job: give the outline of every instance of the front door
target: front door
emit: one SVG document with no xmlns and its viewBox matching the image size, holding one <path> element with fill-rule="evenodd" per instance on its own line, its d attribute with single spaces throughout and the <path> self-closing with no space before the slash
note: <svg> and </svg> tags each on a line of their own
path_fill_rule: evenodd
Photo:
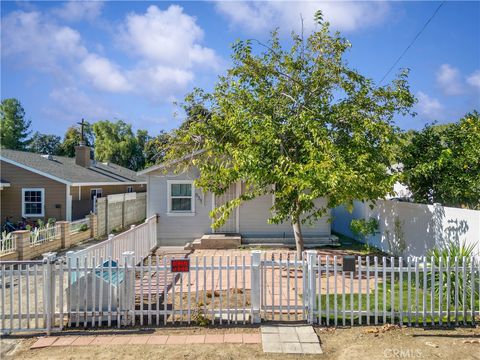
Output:
<svg viewBox="0 0 480 360">
<path fill-rule="evenodd" d="M 214 204 L 215 208 L 216 208 L 224 204 L 228 201 L 235 199 L 237 195 L 237 183 L 232 183 L 229 187 L 224 194 L 218 196 L 214 195 Z M 237 217 L 238 207 L 231 213 L 229 218 L 224 225 L 213 231 L 216 233 L 238 233 L 237 222 Z"/>
</svg>

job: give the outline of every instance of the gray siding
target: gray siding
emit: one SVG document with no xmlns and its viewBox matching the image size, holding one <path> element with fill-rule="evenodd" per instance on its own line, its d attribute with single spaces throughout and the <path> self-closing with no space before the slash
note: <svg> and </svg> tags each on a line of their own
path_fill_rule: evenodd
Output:
<svg viewBox="0 0 480 360">
<path fill-rule="evenodd" d="M 195 172 L 178 175 L 169 174 L 165 175 L 160 172 L 153 172 L 148 175 L 149 179 L 148 188 L 147 217 L 156 214 L 160 215 L 157 233 L 158 246 L 171 245 L 183 245 L 196 239 L 207 233 L 211 233 L 211 221 L 209 214 L 212 208 L 212 198 L 211 194 L 205 194 L 198 188 L 195 189 L 195 215 L 176 216 L 168 215 L 167 210 L 168 203 L 167 186 L 167 180 L 187 180 L 194 179 Z"/>
<path fill-rule="evenodd" d="M 212 193 L 205 194 L 199 189 L 195 188 L 195 216 L 172 216 L 167 214 L 167 180 L 186 180 L 194 179 L 198 173 L 194 170 L 189 173 L 179 175 L 165 174 L 157 171 L 148 174 L 148 188 L 147 215 L 160 214 L 157 236 L 158 245 L 183 245 L 205 234 L 212 233 L 211 224 L 209 213 L 212 209 Z M 241 235 L 246 238 L 251 237 L 293 237 L 293 232 L 290 223 L 276 225 L 267 223 L 272 205 L 272 198 L 269 194 L 245 203 L 239 208 L 239 230 Z M 330 225 L 329 218 L 329 213 L 312 226 L 304 225 L 302 229 L 305 236 L 323 236 L 330 235 Z M 320 199 L 317 201 L 325 201 Z"/>
<path fill-rule="evenodd" d="M 293 237 L 292 225 L 288 222 L 281 224 L 268 224 L 267 221 L 270 215 L 270 209 L 272 205 L 272 196 L 266 195 L 244 203 L 240 208 L 240 232 L 242 236 L 247 238 L 252 237 Z M 330 222 L 328 221 L 330 214 L 328 211 L 328 215 L 321 218 L 312 226 L 306 224 L 302 226 L 302 231 L 304 236 L 323 236 L 330 235 Z M 325 202 L 325 200 L 318 199 L 319 202 Z"/>
</svg>

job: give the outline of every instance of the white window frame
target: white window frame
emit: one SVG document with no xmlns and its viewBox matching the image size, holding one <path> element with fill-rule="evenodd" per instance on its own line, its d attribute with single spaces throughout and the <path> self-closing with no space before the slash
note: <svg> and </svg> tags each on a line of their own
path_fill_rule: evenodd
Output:
<svg viewBox="0 0 480 360">
<path fill-rule="evenodd" d="M 167 215 L 172 216 L 195 216 L 195 186 L 193 180 L 167 180 Z M 177 211 L 179 210 L 173 211 L 171 208 L 172 201 L 171 190 L 171 186 L 175 184 L 191 184 L 191 211 Z"/>
<path fill-rule="evenodd" d="M 133 193 L 134 191 L 133 190 L 133 186 L 127 186 L 127 191 L 125 192 L 129 193 Z"/>
<path fill-rule="evenodd" d="M 101 197 L 103 196 L 103 192 L 102 188 L 91 188 L 90 191 L 90 200 L 94 201 L 93 202 L 93 206 L 92 210 L 95 214 L 97 210 L 96 208 L 96 204 L 97 194 L 100 193 Z M 92 191 L 95 191 L 95 195 L 92 199 Z"/>
<path fill-rule="evenodd" d="M 102 188 L 91 188 L 90 191 L 90 199 L 92 199 L 92 191 L 95 191 L 95 197 L 97 197 L 97 194 L 100 193 L 101 197 L 103 196 L 103 192 Z"/>
<path fill-rule="evenodd" d="M 43 188 L 22 188 L 22 217 L 28 218 L 33 217 L 44 217 L 45 215 L 45 189 Z M 40 191 L 41 193 L 41 213 L 39 214 L 26 214 L 25 211 L 25 192 L 27 191 Z"/>
</svg>

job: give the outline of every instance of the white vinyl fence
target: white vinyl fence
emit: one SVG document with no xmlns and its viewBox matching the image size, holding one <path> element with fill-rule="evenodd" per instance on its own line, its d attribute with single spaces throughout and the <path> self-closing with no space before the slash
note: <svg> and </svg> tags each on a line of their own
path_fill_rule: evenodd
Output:
<svg viewBox="0 0 480 360">
<path fill-rule="evenodd" d="M 11 233 L 3 232 L 1 233 L 0 242 L 0 255 L 5 254 L 7 254 L 15 251 L 16 250 L 16 246 L 15 242 L 13 238 L 13 234 Z"/>
<path fill-rule="evenodd" d="M 349 212 L 343 205 L 332 210 L 332 231 L 351 237 L 355 237 L 349 227 L 352 219 L 365 219 L 374 218 L 378 220 L 379 226 L 379 232 L 368 239 L 370 244 L 384 251 L 396 256 L 426 256 L 430 250 L 436 247 L 441 248 L 450 242 L 463 243 L 474 246 L 476 255 L 480 255 L 480 211 L 449 207 L 445 207 L 438 204 L 431 205 L 403 202 L 392 200 L 377 200 L 375 207 L 370 203 L 354 202 L 353 212 Z"/>
<path fill-rule="evenodd" d="M 123 253 L 124 260 L 98 257 L 56 260 L 54 255 L 48 255 L 43 262 L 1 262 L 1 332 L 6 333 L 15 331 L 44 330 L 48 333 L 68 327 L 92 327 L 159 326 L 169 324 L 218 324 L 257 323 L 263 320 L 283 321 L 298 320 L 330 326 L 390 323 L 421 326 L 461 324 L 473 325 L 480 314 L 480 271 L 479 258 L 427 259 L 360 257 L 355 258 L 318 256 L 315 251 L 306 252 L 304 260 L 254 251 L 241 256 L 179 257 L 173 260 L 190 260 L 183 265 L 186 272 L 178 272 L 173 268 L 172 258 L 151 256 L 139 261 L 131 251 Z"/>
<path fill-rule="evenodd" d="M 59 234 L 58 225 L 53 224 L 53 225 L 48 224 L 44 227 L 40 227 L 34 228 L 30 231 L 30 244 L 32 245 L 36 245 L 55 240 Z"/>
<path fill-rule="evenodd" d="M 92 226 L 90 223 L 90 218 L 88 217 L 82 219 L 70 222 L 70 234 L 75 234 L 79 232 L 84 231 Z"/>
<path fill-rule="evenodd" d="M 157 216 L 155 215 L 147 219 L 141 224 L 136 226 L 132 226 L 131 229 L 116 235 L 110 235 L 108 239 L 97 244 L 92 245 L 82 250 L 74 252 L 68 252 L 67 255 L 74 264 L 77 258 L 79 263 L 83 264 L 85 260 L 90 264 L 93 258 L 106 258 L 118 259 L 123 264 L 124 259 L 121 255 L 127 251 L 133 251 L 139 260 L 149 255 L 151 251 L 156 245 L 156 236 Z"/>
</svg>

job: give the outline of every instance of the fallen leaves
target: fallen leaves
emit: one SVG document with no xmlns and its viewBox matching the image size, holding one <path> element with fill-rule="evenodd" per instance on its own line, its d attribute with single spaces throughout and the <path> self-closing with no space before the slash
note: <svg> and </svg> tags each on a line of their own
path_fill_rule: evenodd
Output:
<svg viewBox="0 0 480 360">
<path fill-rule="evenodd" d="M 365 330 L 364 329 L 364 333 L 368 333 L 375 334 L 384 333 L 388 331 L 397 330 L 401 328 L 399 325 L 392 324 L 388 324 L 388 323 L 380 327 L 369 328 Z"/>
</svg>

